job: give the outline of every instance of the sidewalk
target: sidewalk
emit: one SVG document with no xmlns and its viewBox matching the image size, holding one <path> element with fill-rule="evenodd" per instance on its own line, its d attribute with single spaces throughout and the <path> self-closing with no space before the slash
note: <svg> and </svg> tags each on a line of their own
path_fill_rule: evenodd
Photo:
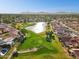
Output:
<svg viewBox="0 0 79 59">
<path fill-rule="evenodd" d="M 18 51 L 18 53 L 22 53 L 33 52 L 38 51 L 38 48 L 31 48 L 33 49 L 28 49 L 24 51 Z"/>
</svg>

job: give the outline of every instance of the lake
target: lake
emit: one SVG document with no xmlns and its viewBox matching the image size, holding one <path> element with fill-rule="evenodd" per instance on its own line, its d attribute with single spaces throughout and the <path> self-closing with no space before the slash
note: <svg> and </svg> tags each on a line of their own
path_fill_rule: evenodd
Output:
<svg viewBox="0 0 79 59">
<path fill-rule="evenodd" d="M 40 33 L 45 31 L 46 27 L 46 22 L 37 22 L 36 24 L 32 26 L 26 27 L 27 30 L 30 30 L 36 33 Z"/>
</svg>

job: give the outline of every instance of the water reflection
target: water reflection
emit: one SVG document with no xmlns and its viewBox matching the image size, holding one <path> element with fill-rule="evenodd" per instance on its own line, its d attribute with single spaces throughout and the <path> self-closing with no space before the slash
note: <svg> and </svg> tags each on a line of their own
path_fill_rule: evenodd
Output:
<svg viewBox="0 0 79 59">
<path fill-rule="evenodd" d="M 40 33 L 44 31 L 45 31 L 46 23 L 44 22 L 40 22 L 36 23 L 36 24 L 32 26 L 26 27 L 27 30 L 30 30 L 36 33 Z"/>
</svg>

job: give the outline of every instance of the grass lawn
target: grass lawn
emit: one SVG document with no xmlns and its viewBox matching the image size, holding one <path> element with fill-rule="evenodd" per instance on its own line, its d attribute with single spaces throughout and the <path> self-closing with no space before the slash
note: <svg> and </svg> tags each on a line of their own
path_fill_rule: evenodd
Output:
<svg viewBox="0 0 79 59">
<path fill-rule="evenodd" d="M 18 49 L 20 50 L 30 48 L 37 47 L 43 44 L 44 40 L 44 38 L 43 38 L 31 31 L 27 31 L 29 30 L 25 31 L 27 32 L 26 35 L 27 36 L 23 44 L 20 45 Z"/>
<path fill-rule="evenodd" d="M 23 25 L 24 27 L 31 26 L 35 24 L 35 22 L 25 22 L 27 23 L 23 23 Z"/>
<path fill-rule="evenodd" d="M 28 48 L 37 47 L 42 46 L 44 47 L 35 52 L 32 52 L 23 54 L 19 54 L 18 57 L 14 57 L 13 59 L 71 59 L 64 51 L 59 41 L 58 40 L 57 36 L 55 34 L 54 37 L 55 35 L 55 40 L 52 39 L 52 42 L 47 42 L 45 38 L 45 33 L 37 34 L 31 31 L 26 30 L 28 31 L 25 32 L 27 37 L 23 44 L 21 44 L 18 48 L 18 50 L 24 50 Z"/>
<path fill-rule="evenodd" d="M 3 59 L 1 56 L 0 59 Z"/>
<path fill-rule="evenodd" d="M 25 28 L 25 27 L 34 25 L 36 23 L 34 22 L 28 22 L 24 23 L 17 23 L 14 25 L 13 23 L 12 26 L 20 30 L 21 29 Z"/>
</svg>

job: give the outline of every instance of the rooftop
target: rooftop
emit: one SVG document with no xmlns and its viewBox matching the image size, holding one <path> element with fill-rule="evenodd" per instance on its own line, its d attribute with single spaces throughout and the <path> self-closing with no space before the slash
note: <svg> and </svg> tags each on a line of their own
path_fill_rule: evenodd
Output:
<svg viewBox="0 0 79 59">
<path fill-rule="evenodd" d="M 19 36 L 18 32 L 20 31 L 6 24 L 0 24 L 0 29 L 4 28 L 3 29 L 3 30 L 1 34 L 0 33 L 0 38 L 2 38 L 0 42 L 2 43 L 3 41 L 6 42 L 11 41 L 17 37 L 18 36 Z M 6 31 L 6 29 L 7 29 L 7 30 Z"/>
</svg>

